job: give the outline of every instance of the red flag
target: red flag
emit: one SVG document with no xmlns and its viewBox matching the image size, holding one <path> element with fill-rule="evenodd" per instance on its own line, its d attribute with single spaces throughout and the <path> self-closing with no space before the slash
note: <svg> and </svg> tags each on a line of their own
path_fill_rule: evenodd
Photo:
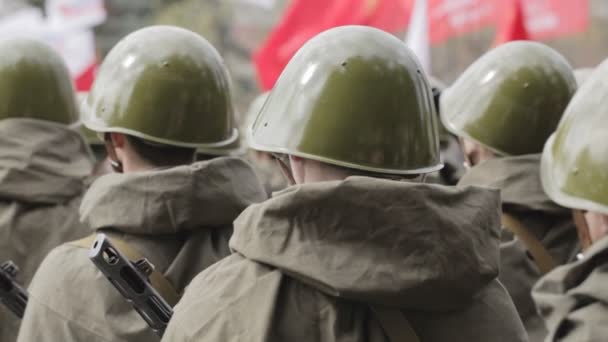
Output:
<svg viewBox="0 0 608 342">
<path fill-rule="evenodd" d="M 86 68 L 83 72 L 75 77 L 74 81 L 76 90 L 81 92 L 84 91 L 89 91 L 91 87 L 95 77 L 95 73 L 97 68 L 97 64 L 93 63 Z"/>
<path fill-rule="evenodd" d="M 429 0 L 430 34 L 432 44 L 439 44 L 453 37 L 475 31 L 485 27 L 499 25 L 504 22 L 509 12 L 513 11 L 514 0 Z M 520 0 L 520 7 L 522 8 L 525 20 L 525 26 L 530 38 L 534 40 L 552 38 L 587 31 L 589 24 L 589 0 Z"/>
<path fill-rule="evenodd" d="M 293 0 L 287 9 L 282 19 L 272 32 L 253 58 L 261 85 L 264 90 L 271 89 L 285 66 L 298 49 L 307 41 L 319 33 L 333 27 L 352 24 L 373 26 L 391 32 L 404 30 L 408 23 L 412 0 Z"/>
<path fill-rule="evenodd" d="M 527 0 L 522 2 L 522 7 L 525 13 L 526 21 L 526 27 L 531 37 L 535 39 L 545 39 L 583 32 L 588 29 L 590 12 L 588 0 Z"/>
<path fill-rule="evenodd" d="M 465 1 L 443 0 L 430 0 L 429 3 L 430 28 L 431 26 L 430 37 L 432 44 L 438 44 L 443 42 L 452 37 L 478 30 L 485 27 L 493 26 L 496 22 L 497 14 L 502 13 L 506 2 L 511 0 L 469 0 Z"/>
<path fill-rule="evenodd" d="M 528 40 L 530 37 L 526 28 L 525 19 L 521 2 L 518 0 L 512 0 L 512 6 L 510 6 L 510 10 L 504 15 L 502 21 L 497 28 L 496 35 L 493 46 L 497 46 L 510 41 L 521 40 Z"/>
<path fill-rule="evenodd" d="M 369 16 L 363 24 L 379 28 L 388 32 L 399 32 L 405 30 L 409 23 L 415 0 L 365 0 L 362 2 L 367 2 L 367 5 Z M 371 6 L 377 4 L 375 8 Z"/>
</svg>

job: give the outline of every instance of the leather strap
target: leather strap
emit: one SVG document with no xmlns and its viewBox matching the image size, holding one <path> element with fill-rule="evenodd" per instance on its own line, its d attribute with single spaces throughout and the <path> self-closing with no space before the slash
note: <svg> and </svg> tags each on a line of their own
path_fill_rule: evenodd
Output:
<svg viewBox="0 0 608 342">
<path fill-rule="evenodd" d="M 576 210 L 572 210 L 573 221 L 574 221 L 582 250 L 584 252 L 591 246 L 592 242 L 588 226 L 583 211 L 574 209 Z"/>
<path fill-rule="evenodd" d="M 544 275 L 557 266 L 556 262 L 539 240 L 534 235 L 530 233 L 520 221 L 510 214 L 503 213 L 501 221 L 503 226 L 510 231 L 521 241 L 532 256 L 539 269 Z"/>
<path fill-rule="evenodd" d="M 370 306 L 371 311 L 376 317 L 385 333 L 389 339 L 390 342 L 421 342 L 408 320 L 400 310 L 381 306 Z"/>
<path fill-rule="evenodd" d="M 180 296 L 168 279 L 160 272 L 156 270 L 153 270 L 149 277 L 150 284 L 163 298 L 172 307 L 176 305 L 180 298 Z M 132 262 L 134 262 L 145 258 L 145 256 L 122 240 L 115 237 L 108 237 L 114 246 Z M 79 240 L 68 243 L 73 246 L 88 249 L 91 247 L 96 238 L 96 234 L 91 235 Z"/>
</svg>

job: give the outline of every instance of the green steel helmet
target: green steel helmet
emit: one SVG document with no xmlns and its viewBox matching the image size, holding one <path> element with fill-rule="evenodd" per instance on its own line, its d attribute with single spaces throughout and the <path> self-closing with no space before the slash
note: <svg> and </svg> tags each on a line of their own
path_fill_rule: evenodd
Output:
<svg viewBox="0 0 608 342">
<path fill-rule="evenodd" d="M 389 174 L 416 174 L 432 172 L 441 168 L 437 127 L 431 90 L 419 63 L 413 54 L 402 41 L 391 35 L 375 28 L 359 26 L 344 26 L 325 31 L 307 42 L 290 61 L 279 78 L 249 132 L 252 147 L 257 150 L 290 154 L 331 164 L 365 171 Z"/>
<path fill-rule="evenodd" d="M 253 124 L 259 113 L 271 93 L 267 91 L 260 94 L 252 101 L 242 121 L 241 128 L 241 132 L 248 132 L 250 128 Z M 245 135 L 245 139 L 248 145 L 250 144 L 249 139 L 249 135 Z"/>
<path fill-rule="evenodd" d="M 79 128 L 81 133 L 84 137 L 86 141 L 89 145 L 104 145 L 104 143 L 101 139 L 97 133 L 89 129 L 86 126 L 82 125 Z"/>
<path fill-rule="evenodd" d="M 560 204 L 567 207 L 598 212 L 608 215 L 608 60 L 605 60 L 577 92 L 570 103 L 556 131 L 549 139 L 543 151 L 541 162 L 541 178 L 544 189 L 551 199 Z"/>
<path fill-rule="evenodd" d="M 575 69 L 574 72 L 575 78 L 579 87 L 581 87 L 583 83 L 587 82 L 586 81 L 593 72 L 595 70 L 592 68 L 578 68 L 580 69 Z"/>
<path fill-rule="evenodd" d="M 447 87 L 442 81 L 435 77 L 431 76 L 428 77 L 431 90 L 432 90 L 433 100 L 435 107 L 436 114 L 439 115 L 441 110 L 440 105 L 440 99 L 442 94 Z M 451 135 L 449 131 L 444 127 L 442 122 L 438 119 L 438 123 L 439 137 L 441 142 L 447 137 Z"/>
<path fill-rule="evenodd" d="M 445 83 L 439 79 L 433 76 L 428 76 L 429 83 L 431 88 L 433 89 L 437 89 L 437 92 L 442 93 L 447 87 Z"/>
<path fill-rule="evenodd" d="M 97 133 L 89 129 L 85 126 L 83 124 L 79 124 L 77 127 L 89 145 L 104 145 L 104 143 Z M 89 92 L 78 92 L 76 97 L 78 103 L 78 107 L 81 108 Z M 82 110 L 79 111 L 82 117 Z"/>
<path fill-rule="evenodd" d="M 210 156 L 233 156 L 237 157 L 246 154 L 247 150 L 247 146 L 242 143 L 239 136 L 231 143 L 225 146 L 217 147 L 200 147 L 196 149 L 197 155 Z"/>
<path fill-rule="evenodd" d="M 78 111 L 71 78 L 69 72 L 62 59 L 50 46 L 38 41 L 20 38 L 0 40 L 0 119 L 13 118 L 28 118 L 49 121 L 62 124 L 72 124 L 78 121 Z"/>
<path fill-rule="evenodd" d="M 488 52 L 471 65 L 441 96 L 441 119 L 446 128 L 458 136 L 469 138 L 501 155 L 519 155 L 540 153 L 546 140 L 555 129 L 569 101 L 577 88 L 572 69 L 566 59 L 554 50 L 543 44 L 533 42 L 519 41 L 502 45 Z"/>
<path fill-rule="evenodd" d="M 109 53 L 100 68 L 91 90 L 83 106 L 83 122 L 87 128 L 97 132 L 120 132 L 153 142 L 167 145 L 205 149 L 223 149 L 238 140 L 238 130 L 234 127 L 233 109 L 228 72 L 220 56 L 213 46 L 200 36 L 185 29 L 169 26 L 153 26 L 135 31 L 122 39 Z"/>
</svg>

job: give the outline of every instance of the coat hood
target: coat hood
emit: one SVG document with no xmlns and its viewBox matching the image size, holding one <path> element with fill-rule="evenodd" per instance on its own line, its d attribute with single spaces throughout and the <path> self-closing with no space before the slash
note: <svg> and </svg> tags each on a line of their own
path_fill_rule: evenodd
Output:
<svg viewBox="0 0 608 342">
<path fill-rule="evenodd" d="M 229 225 L 244 208 L 255 202 L 263 201 L 266 195 L 258 179 L 249 165 L 239 158 L 216 158 L 211 160 L 167 169 L 123 174 L 114 173 L 99 177 L 91 186 L 84 197 L 80 209 L 81 220 L 92 229 L 113 228 L 126 233 L 137 234 L 174 234 L 180 231 L 196 229 L 202 227 Z"/>
<path fill-rule="evenodd" d="M 462 189 L 432 185 L 400 182 L 363 177 L 350 177 L 344 181 L 326 182 L 294 186 L 276 194 L 265 202 L 251 206 L 243 212 L 235 222 L 235 231 L 229 247 L 247 258 L 276 267 L 288 275 L 310 285 L 331 296 L 406 309 L 435 310 L 457 309 L 469 302 L 474 295 L 497 276 L 499 260 L 498 248 L 500 204 L 499 191 L 472 187 Z"/>
<path fill-rule="evenodd" d="M 553 202 L 545 193 L 542 187 L 540 177 L 540 154 L 533 154 L 520 156 L 495 158 L 487 160 L 468 170 L 458 183 L 459 186 L 475 185 L 500 189 L 503 204 L 507 206 L 519 207 L 521 209 L 537 210 L 549 213 L 562 214 L 567 210 Z"/>
<path fill-rule="evenodd" d="M 605 264 L 608 257 L 608 236 L 594 243 L 586 252 L 583 259 L 559 266 L 539 280 L 533 289 L 532 294 L 539 312 L 543 317 L 549 333 L 546 341 L 605 341 L 608 331 L 608 276 L 608 269 Z"/>
<path fill-rule="evenodd" d="M 2 119 L 0 123 L 0 198 L 6 198 L 25 202 L 53 204 L 62 203 L 82 193 L 86 188 L 88 182 L 87 178 L 92 172 L 94 160 L 89 148 L 80 134 L 72 130 L 67 126 L 41 120 L 25 119 Z"/>
</svg>

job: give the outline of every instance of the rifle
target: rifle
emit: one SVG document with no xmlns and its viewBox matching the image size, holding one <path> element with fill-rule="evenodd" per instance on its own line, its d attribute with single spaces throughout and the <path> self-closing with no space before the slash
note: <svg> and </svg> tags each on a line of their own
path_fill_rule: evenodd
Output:
<svg viewBox="0 0 608 342">
<path fill-rule="evenodd" d="M 4 304 L 11 311 L 19 318 L 23 318 L 29 296 L 27 291 L 17 283 L 15 279 L 20 269 L 11 261 L 5 261 L 0 267 L 0 303 Z"/>
<path fill-rule="evenodd" d="M 89 252 L 89 258 L 111 283 L 142 317 L 155 333 L 162 337 L 163 334 L 173 313 L 172 307 L 166 301 L 151 284 L 149 280 L 149 276 L 155 268 L 146 258 L 135 261 L 134 264 L 115 247 L 105 234 L 98 234 Z"/>
</svg>

